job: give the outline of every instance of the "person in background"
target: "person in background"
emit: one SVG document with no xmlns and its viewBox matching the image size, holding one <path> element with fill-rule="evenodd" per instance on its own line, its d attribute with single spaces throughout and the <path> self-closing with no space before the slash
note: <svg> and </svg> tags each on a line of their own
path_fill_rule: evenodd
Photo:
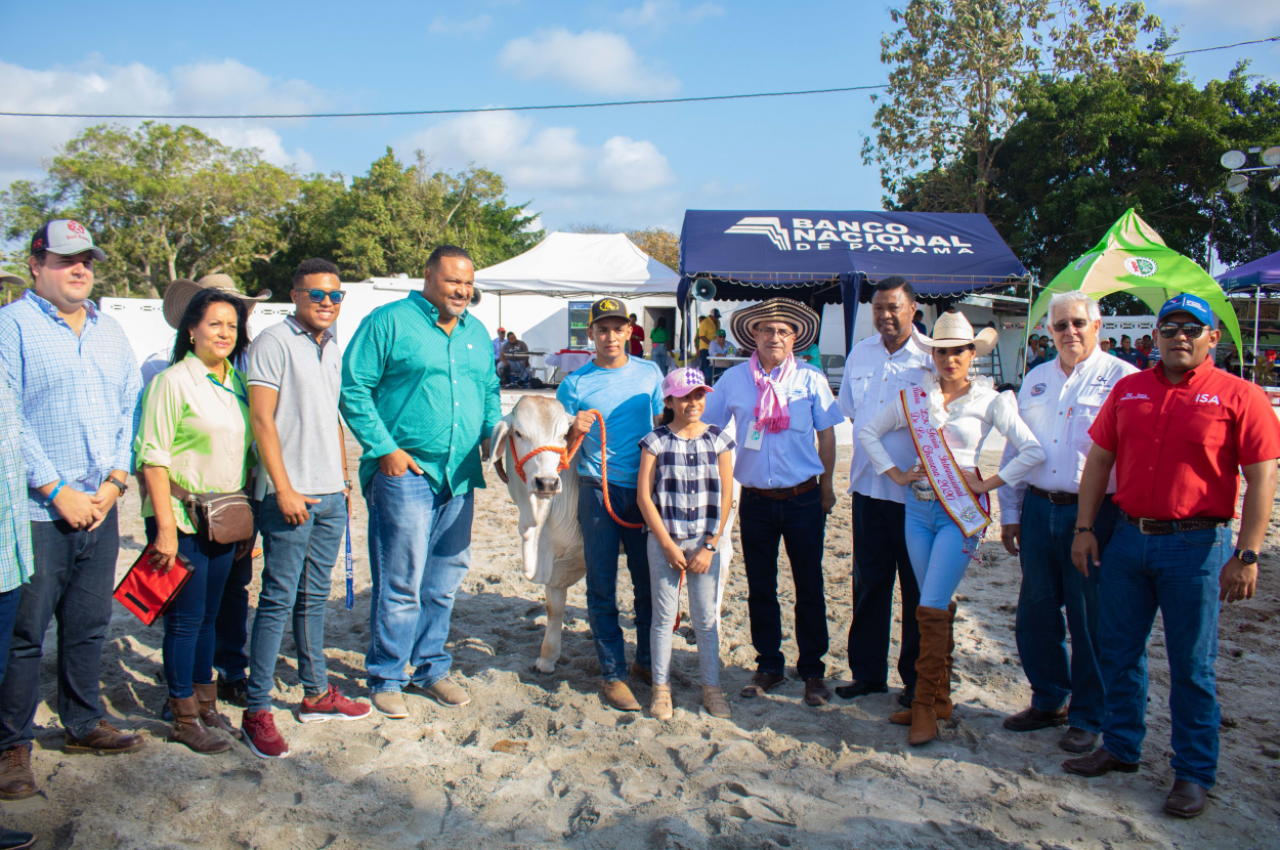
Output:
<svg viewBox="0 0 1280 850">
<path fill-rule="evenodd" d="M 35 286 L 0 311 L 0 359 L 18 401 L 22 455 L 33 559 L 30 580 L 20 592 L 0 697 L 0 800 L 22 799 L 39 793 L 31 763 L 44 641 L 51 618 L 57 620 L 57 709 L 69 753 L 125 753 L 144 746 L 144 737 L 117 729 L 105 720 L 99 702 L 101 653 L 112 611 L 112 598 L 119 547 L 117 500 L 127 489 L 133 416 L 141 390 L 141 375 L 123 328 L 91 301 L 95 264 L 106 257 L 80 222 L 57 218 L 40 227 L 31 238 L 28 265 Z"/>
<path fill-rule="evenodd" d="M 1108 353 L 1113 356 L 1117 356 L 1119 345 L 1115 338 L 1107 338 L 1108 348 Z"/>
<path fill-rule="evenodd" d="M 1098 573 L 1100 659 L 1106 697 L 1101 747 L 1089 755 L 1063 762 L 1065 771 L 1087 777 L 1139 770 L 1148 708 L 1147 647 L 1156 613 L 1161 612 L 1167 625 L 1163 637 L 1169 666 L 1174 782 L 1163 810 L 1182 819 L 1201 815 L 1216 779 L 1221 714 L 1217 699 L 1215 673 L 1221 604 L 1253 598 L 1258 583 L 1258 553 L 1265 541 L 1276 492 L 1280 426 L 1263 390 L 1214 367 L 1211 354 L 1221 335 L 1207 300 L 1183 293 L 1164 303 L 1157 318 L 1161 364 L 1119 380 L 1089 431 L 1093 442 L 1081 479 L 1079 508 L 1071 559 L 1081 574 Z M 1096 519 L 1114 468 L 1121 519 L 1104 554 L 1096 533 Z M 1247 483 L 1234 552 L 1231 539 L 1241 470 Z"/>
<path fill-rule="evenodd" d="M 923 386 L 903 391 L 900 402 L 887 405 L 856 434 L 875 470 L 912 491 L 905 507 L 906 545 L 921 593 L 917 617 L 921 634 L 920 653 L 916 663 L 917 680 L 911 709 L 890 715 L 890 723 L 910 726 L 908 744 L 918 747 L 938 737 L 938 720 L 950 719 L 954 709 L 950 696 L 956 608 L 953 597 L 970 561 L 976 557 L 983 523 L 966 537 L 966 524 L 982 518 L 979 496 L 1006 484 L 1015 485 L 1045 458 L 1045 452 L 1018 413 L 1013 394 L 996 392 L 990 376 L 969 377 L 973 360 L 990 352 L 997 342 L 997 331 L 988 327 L 976 336 L 963 314 L 944 314 L 934 326 L 933 338 L 921 337 L 917 342 L 931 349 L 936 372 L 927 374 Z M 897 430 L 909 430 L 917 415 L 927 418 L 926 428 L 938 430 L 947 451 L 929 454 L 923 442 L 916 450 L 920 463 L 904 473 L 884 445 L 883 436 Z M 984 479 L 976 473 L 983 444 L 993 429 L 1014 446 L 1013 457 L 995 475 Z M 966 492 L 958 494 L 949 482 L 962 477 Z M 925 473 L 924 463 L 937 470 L 938 484 Z M 920 397 L 917 409 L 907 399 Z"/>
<path fill-rule="evenodd" d="M 629 343 L 628 354 L 633 357 L 642 358 L 644 354 L 643 350 L 644 334 L 643 328 L 638 322 L 636 314 L 630 314 L 628 318 L 631 324 L 631 336 Z"/>
<path fill-rule="evenodd" d="M 365 661 L 374 707 L 395 720 L 409 716 L 401 690 L 411 683 L 448 709 L 470 703 L 469 693 L 449 676 L 453 659 L 447 648 L 454 597 L 469 568 L 475 490 L 485 487 L 482 464 L 489 454 L 489 436 L 502 415 L 499 385 L 485 326 L 468 311 L 474 291 L 474 265 L 467 250 L 442 244 L 428 258 L 423 290 L 378 308 L 364 319 L 344 350 L 340 411 L 364 450 L 359 474 L 368 507 L 371 577 L 370 642 Z M 411 679 L 406 673 L 407 664 L 415 668 Z"/>
<path fill-rule="evenodd" d="M 179 324 L 171 366 L 154 379 L 144 395 L 133 455 L 148 487 L 142 510 L 147 533 L 166 573 L 180 557 L 192 573 L 164 615 L 163 663 L 173 725 L 169 738 L 201 754 L 221 753 L 231 748 L 231 741 L 214 733 L 215 728 L 238 738 L 240 734 L 218 711 L 214 679 L 215 625 L 227 577 L 236 558 L 237 543 L 217 543 L 202 536 L 183 504 L 186 494 L 243 492 L 254 461 L 250 446 L 254 442 L 244 377 L 231 363 L 248 347 L 247 310 L 244 300 L 216 289 L 206 289 L 191 299 Z"/>
<path fill-rule="evenodd" d="M 915 330 L 921 334 L 925 334 L 927 329 L 924 323 L 924 315 L 922 310 L 916 310 L 913 315 L 912 326 Z"/>
<path fill-rule="evenodd" d="M 527 388 L 529 380 L 528 357 L 511 356 L 523 354 L 527 355 L 529 350 L 526 343 L 518 339 L 516 333 L 512 331 L 507 333 L 507 340 L 502 347 L 501 356 L 509 378 L 508 384 L 513 385 L 519 384 Z"/>
<path fill-rule="evenodd" d="M 666 317 L 659 316 L 653 329 L 650 333 L 651 349 L 650 356 L 652 361 L 656 363 L 665 375 L 669 365 L 668 356 L 670 349 L 670 332 L 666 326 Z"/>
<path fill-rule="evenodd" d="M 296 311 L 283 322 L 263 330 L 249 348 L 249 403 L 260 466 L 257 477 L 258 523 L 263 536 L 264 566 L 251 643 L 248 704 L 241 725 L 249 748 L 261 758 L 277 758 L 289 755 L 289 746 L 275 726 L 271 706 L 276 664 L 286 620 L 292 615 L 293 636 L 304 697 L 297 713 L 301 723 L 361 719 L 372 713 L 371 705 L 346 698 L 328 680 L 324 650 L 325 611 L 334 567 L 348 522 L 349 473 L 338 407 L 341 384 L 341 352 L 331 328 L 339 317 L 343 295 L 337 267 L 324 259 L 305 259 L 295 271 L 291 295 Z"/>
<path fill-rule="evenodd" d="M 803 361 L 812 365 L 816 368 L 821 369 L 821 356 L 819 347 L 816 340 L 807 347 L 799 356 Z"/>
<path fill-rule="evenodd" d="M 1132 339 L 1127 335 L 1122 335 L 1119 350 L 1115 352 L 1117 357 L 1141 370 L 1147 368 L 1148 362 L 1147 357 L 1140 351 L 1132 347 Z"/>
<path fill-rule="evenodd" d="M 1133 366 L 1105 354 L 1097 344 L 1102 319 L 1097 302 L 1081 291 L 1070 291 L 1051 297 L 1046 322 L 1061 354 L 1056 359 L 1028 373 L 1018 397 L 1019 414 L 1047 453 L 1047 462 L 1032 469 L 1019 485 L 999 488 L 1002 541 L 1008 553 L 1021 557 L 1022 580 L 1017 608 L 1016 637 L 1022 666 L 1032 689 L 1031 706 L 1003 720 L 1004 728 L 1018 733 L 1068 725 L 1058 745 L 1069 753 L 1091 752 L 1103 723 L 1104 691 L 1098 659 L 1097 608 L 1097 573 L 1084 578 L 1071 566 L 1070 553 L 1076 519 L 1080 474 L 1092 443 L 1088 430 L 1118 380 L 1136 371 Z M 1106 548 L 1119 513 L 1108 495 L 1095 522 L 1100 546 Z M 1004 465 L 1013 460 L 1013 446 L 1005 446 Z"/>
<path fill-rule="evenodd" d="M 651 640 L 652 602 L 648 550 L 643 527 L 628 529 L 613 519 L 608 507 L 625 523 L 643 523 L 637 495 L 641 455 L 640 442 L 657 424 L 663 409 L 663 374 L 656 364 L 628 356 L 626 343 L 631 339 L 631 323 L 621 301 L 610 297 L 593 302 L 589 315 L 589 331 L 596 347 L 596 356 L 560 383 L 556 396 L 573 422 L 566 438 L 570 445 L 581 435 L 585 435 L 577 460 L 580 479 L 576 515 L 583 534 L 589 622 L 602 674 L 601 695 L 605 703 L 619 712 L 641 710 L 627 683 L 628 674 L 652 686 Z M 633 664 L 628 669 L 624 636 L 620 626 L 617 597 L 619 548 L 624 549 L 634 594 L 634 620 L 637 644 Z M 589 411 L 600 411 L 608 435 L 605 458 L 601 452 L 602 426 Z M 605 468 L 608 473 L 608 496 L 603 492 Z"/>
<path fill-rule="evenodd" d="M 717 382 L 703 414 L 702 420 L 723 430 L 733 420 L 736 434 L 743 435 L 733 474 L 742 487 L 739 528 L 748 585 L 748 609 L 757 669 L 740 694 L 744 698 L 760 697 L 785 683 L 785 657 L 782 650 L 782 621 L 777 587 L 779 543 L 785 542 L 795 587 L 794 623 L 798 648 L 797 672 L 804 682 L 804 702 L 812 707 L 829 703 L 824 657 L 829 646 L 822 564 L 826 518 L 836 502 L 832 484 L 835 459 L 835 426 L 842 418 L 823 373 L 793 356 L 794 346 L 807 347 L 817 337 L 819 317 L 812 309 L 793 299 L 775 298 L 736 311 L 732 317 L 734 337 L 745 348 L 756 348 L 750 360 L 730 368 Z"/>
<path fill-rule="evenodd" d="M 1099 349 L 1105 354 L 1111 355 L 1111 346 L 1109 338 L 1104 338 L 1099 341 Z"/>
<path fill-rule="evenodd" d="M 506 330 L 500 326 L 496 331 L 496 335 L 492 342 L 493 353 L 495 366 L 501 386 L 509 382 L 509 377 L 505 363 L 502 359 L 501 350 L 506 341 Z"/>
<path fill-rule="evenodd" d="M 698 325 L 697 338 L 696 338 L 699 368 L 704 374 L 709 374 L 709 349 L 711 341 L 716 337 L 721 325 L 719 309 L 712 309 L 709 314 L 701 319 Z"/>
<path fill-rule="evenodd" d="M 1039 334 L 1030 334 L 1028 338 L 1025 354 L 1025 362 L 1028 364 L 1027 369 L 1033 368 L 1029 365 L 1039 356 L 1039 348 L 1038 344 L 1039 338 Z"/>
<path fill-rule="evenodd" d="M 1149 335 L 1143 335 L 1138 343 L 1137 347 L 1141 353 L 1149 359 L 1154 347 L 1152 336 L 1148 334 Z"/>
<path fill-rule="evenodd" d="M 728 341 L 725 329 L 720 329 L 709 347 L 708 358 L 711 365 L 711 380 L 713 381 L 727 368 L 726 364 L 716 365 L 714 358 L 733 356 L 734 350 L 732 345 Z"/>
<path fill-rule="evenodd" d="M 915 615 L 919 602 L 919 591 L 906 548 L 904 504 L 908 489 L 875 471 L 862 444 L 855 440 L 849 473 L 852 502 L 852 589 L 853 613 L 847 643 L 852 684 L 835 688 L 836 694 L 845 700 L 888 691 L 887 658 L 890 649 L 894 584 L 899 584 L 902 603 L 898 671 L 904 686 L 897 703 L 905 708 L 910 706 L 916 678 L 915 667 L 920 637 Z M 849 419 L 855 434 L 887 405 L 898 404 L 901 390 L 922 384 L 933 363 L 906 320 L 915 308 L 915 290 L 905 278 L 891 275 L 876 284 L 871 303 L 873 326 L 877 333 L 855 344 L 849 353 L 838 399 L 841 412 Z M 908 433 L 890 432 L 883 441 L 903 472 L 917 462 L 913 443 Z"/>
<path fill-rule="evenodd" d="M 640 441 L 641 452 L 637 495 L 640 511 L 648 527 L 648 555 L 653 603 L 651 634 L 653 684 L 651 710 L 653 718 L 666 721 L 673 716 L 672 693 L 669 679 L 673 634 L 680 608 L 680 588 L 687 578 L 691 618 L 696 637 L 704 709 L 714 717 L 730 718 L 730 710 L 720 687 L 719 635 L 721 571 L 727 568 L 719 545 L 732 509 L 733 440 L 715 426 L 701 422 L 706 395 L 712 391 L 699 371 L 683 367 L 665 378 L 661 387 L 666 409 L 660 425 Z"/>
</svg>

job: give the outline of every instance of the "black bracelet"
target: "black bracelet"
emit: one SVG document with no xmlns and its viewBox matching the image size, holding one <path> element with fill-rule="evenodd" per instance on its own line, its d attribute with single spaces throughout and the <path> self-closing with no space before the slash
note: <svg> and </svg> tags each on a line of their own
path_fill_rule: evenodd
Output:
<svg viewBox="0 0 1280 850">
<path fill-rule="evenodd" d="M 128 491 L 127 483 L 123 483 L 111 476 L 107 476 L 106 481 L 112 483 L 119 489 L 121 497 Z"/>
<path fill-rule="evenodd" d="M 1093 527 L 1077 527 L 1074 529 L 1074 533 L 1077 534 L 1085 532 L 1091 533 L 1091 534 L 1095 533 Z"/>
</svg>

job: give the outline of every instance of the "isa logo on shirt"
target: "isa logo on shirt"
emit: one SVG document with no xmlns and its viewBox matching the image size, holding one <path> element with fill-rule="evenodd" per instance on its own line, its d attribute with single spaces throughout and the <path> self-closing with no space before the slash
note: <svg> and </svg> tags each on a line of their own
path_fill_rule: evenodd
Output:
<svg viewBox="0 0 1280 850">
<path fill-rule="evenodd" d="M 1044 394 L 1048 386 L 1044 383 L 1040 383 L 1033 386 L 1030 393 L 1031 397 L 1037 397 Z"/>
<path fill-rule="evenodd" d="M 1205 394 L 1197 394 L 1195 401 L 1198 403 L 1212 404 L 1221 406 L 1220 400 L 1217 395 Z"/>
</svg>

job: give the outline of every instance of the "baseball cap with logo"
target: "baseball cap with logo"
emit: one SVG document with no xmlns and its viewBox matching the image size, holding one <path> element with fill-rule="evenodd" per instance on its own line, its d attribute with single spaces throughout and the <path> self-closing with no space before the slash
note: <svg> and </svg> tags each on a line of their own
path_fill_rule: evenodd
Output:
<svg viewBox="0 0 1280 850">
<path fill-rule="evenodd" d="M 664 378 L 661 391 L 663 398 L 672 397 L 683 397 L 697 389 L 701 388 L 709 392 L 713 392 L 712 388 L 706 383 L 704 375 L 700 370 L 690 367 L 682 367 L 671 372 Z"/>
<path fill-rule="evenodd" d="M 595 301 L 590 307 L 589 326 L 604 318 L 616 317 L 629 321 L 629 316 L 623 303 L 619 299 L 608 297 Z"/>
<path fill-rule="evenodd" d="M 1183 293 L 1168 300 L 1161 308 L 1158 315 L 1157 322 L 1163 321 L 1167 315 L 1177 312 L 1187 312 L 1206 326 L 1211 329 L 1216 326 L 1213 315 L 1212 309 L 1206 300 L 1198 296 L 1187 293 Z"/>
<path fill-rule="evenodd" d="M 30 252 L 35 255 L 46 251 L 61 255 L 73 255 L 89 251 L 95 260 L 103 262 L 106 258 L 105 253 L 94 245 L 92 236 L 84 226 L 78 222 L 70 219 L 59 219 L 49 221 L 34 233 L 31 241 Z"/>
</svg>

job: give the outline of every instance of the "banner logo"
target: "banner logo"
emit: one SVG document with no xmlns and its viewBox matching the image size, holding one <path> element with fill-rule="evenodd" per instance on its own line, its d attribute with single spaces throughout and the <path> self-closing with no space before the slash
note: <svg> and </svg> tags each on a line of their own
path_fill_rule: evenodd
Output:
<svg viewBox="0 0 1280 850">
<path fill-rule="evenodd" d="M 823 219 L 791 218 L 788 226 L 777 216 L 751 216 L 743 218 L 726 230 L 725 234 L 765 236 L 780 251 L 822 250 L 860 250 L 868 252 L 924 254 L 974 254 L 973 243 L 964 241 L 959 234 L 946 235 L 914 232 L 905 224 L 899 222 Z"/>
<path fill-rule="evenodd" d="M 780 219 L 776 217 L 746 217 L 727 230 L 726 234 L 756 234 L 766 236 L 780 250 L 791 250 L 791 246 L 789 233 L 782 226 Z"/>
<path fill-rule="evenodd" d="M 1123 264 L 1125 269 L 1131 274 L 1144 278 L 1152 276 L 1158 269 L 1158 264 L 1152 259 L 1145 257 L 1132 257 L 1125 259 Z"/>
</svg>

